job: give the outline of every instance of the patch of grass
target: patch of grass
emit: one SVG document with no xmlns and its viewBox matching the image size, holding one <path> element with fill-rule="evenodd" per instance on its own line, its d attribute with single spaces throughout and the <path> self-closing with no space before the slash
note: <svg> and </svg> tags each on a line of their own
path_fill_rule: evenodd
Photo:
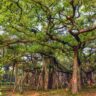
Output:
<svg viewBox="0 0 96 96">
<path fill-rule="evenodd" d="M 32 94 L 36 93 L 36 94 L 40 94 L 35 96 L 96 96 L 96 88 L 89 88 L 90 87 L 82 88 L 82 90 L 78 94 L 72 94 L 71 91 L 69 89 L 57 89 L 58 90 L 54 89 L 54 90 L 47 90 L 47 91 L 39 90 L 39 91 L 36 91 L 36 90 L 26 90 L 26 91 L 25 90 L 23 94 L 19 94 L 19 93 L 14 93 L 14 96 L 27 96 L 28 95 L 28 96 L 32 96 Z M 4 95 L 1 96 L 9 96 L 5 94 L 5 92 L 7 92 L 8 95 L 10 93 L 10 91 L 9 92 L 8 91 L 5 91 L 5 92 L 4 91 L 1 91 L 4 92 Z M 6 86 L 3 86 L 2 88 L 8 88 L 8 86 L 7 87 Z M 11 92 L 12 93 L 12 92 Z M 95 95 L 94 95 L 95 94 Z M 33 95 L 34 96 L 34 95 Z"/>
<path fill-rule="evenodd" d="M 40 96 L 79 96 L 79 94 L 75 94 L 73 95 L 70 90 L 66 89 L 59 89 L 55 90 L 51 90 L 44 92 L 45 91 L 40 92 Z"/>
</svg>

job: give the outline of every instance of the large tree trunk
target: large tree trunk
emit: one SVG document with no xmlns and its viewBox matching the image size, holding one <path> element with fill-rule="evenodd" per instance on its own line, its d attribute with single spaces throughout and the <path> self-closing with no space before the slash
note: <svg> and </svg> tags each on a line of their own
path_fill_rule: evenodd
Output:
<svg viewBox="0 0 96 96">
<path fill-rule="evenodd" d="M 72 80 L 72 93 L 74 94 L 78 93 L 78 48 L 76 46 L 74 49 L 74 60 L 73 67 Z"/>
</svg>

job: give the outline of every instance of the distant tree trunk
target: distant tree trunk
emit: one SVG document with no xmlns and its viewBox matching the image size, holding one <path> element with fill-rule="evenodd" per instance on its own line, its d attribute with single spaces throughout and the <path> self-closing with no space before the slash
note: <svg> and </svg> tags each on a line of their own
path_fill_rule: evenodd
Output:
<svg viewBox="0 0 96 96">
<path fill-rule="evenodd" d="M 14 72 L 15 78 L 15 82 L 13 92 L 18 91 L 21 93 L 23 93 L 23 88 L 24 82 L 26 75 L 26 74 L 21 73 L 23 74 L 17 74 L 19 73 L 18 70 L 19 72 L 18 68 L 18 64 L 15 64 L 15 66 L 14 70 L 15 68 Z"/>
<path fill-rule="evenodd" d="M 53 68 L 50 68 L 49 70 L 49 74 L 48 87 L 50 89 L 52 89 L 53 85 L 53 70 L 54 72 Z"/>
<path fill-rule="evenodd" d="M 53 84 L 54 80 L 53 76 L 54 78 L 55 76 L 54 77 L 55 70 L 53 66 L 50 66 L 55 63 L 53 58 L 47 57 L 43 57 L 43 88 L 44 90 L 51 89 L 56 86 Z M 55 79 L 57 79 L 54 81 L 57 81 L 57 86 L 58 88 L 59 80 L 59 76 L 56 74 L 57 75 Z"/>
<path fill-rule="evenodd" d="M 53 82 L 54 80 L 53 79 L 55 71 L 53 64 L 54 66 L 55 64 L 54 58 L 50 58 L 50 62 L 49 73 L 49 74 L 48 87 L 50 89 L 54 88 L 53 87 Z"/>
<path fill-rule="evenodd" d="M 84 85 L 84 73 L 81 69 L 80 73 L 81 79 L 81 86 Z"/>
<path fill-rule="evenodd" d="M 44 57 L 43 60 L 43 86 L 44 90 L 47 90 L 48 88 L 48 83 L 49 71 L 48 66 L 49 62 L 49 58 L 48 57 Z"/>
<path fill-rule="evenodd" d="M 14 88 L 13 92 L 16 91 L 17 87 L 18 75 L 18 66 L 19 65 L 15 64 L 14 69 L 14 73 L 15 79 Z"/>
<path fill-rule="evenodd" d="M 78 48 L 76 46 L 74 49 L 74 60 L 73 67 L 72 80 L 72 93 L 74 94 L 78 93 Z"/>
<path fill-rule="evenodd" d="M 89 86 L 91 86 L 93 83 L 92 75 L 92 71 L 88 72 L 87 73 L 87 81 Z"/>
</svg>

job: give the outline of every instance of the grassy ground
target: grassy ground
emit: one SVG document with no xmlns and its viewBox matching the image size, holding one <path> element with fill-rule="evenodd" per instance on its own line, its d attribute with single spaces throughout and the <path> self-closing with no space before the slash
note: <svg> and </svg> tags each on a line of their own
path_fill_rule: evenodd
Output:
<svg viewBox="0 0 96 96">
<path fill-rule="evenodd" d="M 66 89 L 50 90 L 46 91 L 38 91 L 30 90 L 26 91 L 22 94 L 16 93 L 12 93 L 12 91 L 10 90 L 6 90 L 8 91 L 4 90 L 2 92 L 4 93 L 1 95 L 0 96 L 96 96 L 96 88 L 85 88 L 81 90 L 78 94 L 72 95 L 71 91 Z"/>
<path fill-rule="evenodd" d="M 88 89 L 84 90 L 83 90 L 77 94 L 73 95 L 72 94 L 71 92 L 63 89 L 59 89 L 61 90 L 52 90 L 44 92 L 45 91 L 27 91 L 25 92 L 21 95 L 18 93 L 14 93 L 14 94 L 11 92 L 6 92 L 6 95 L 3 96 L 95 96 L 96 96 L 96 89 L 92 89 L 88 90 L 90 89 L 86 90 Z"/>
</svg>

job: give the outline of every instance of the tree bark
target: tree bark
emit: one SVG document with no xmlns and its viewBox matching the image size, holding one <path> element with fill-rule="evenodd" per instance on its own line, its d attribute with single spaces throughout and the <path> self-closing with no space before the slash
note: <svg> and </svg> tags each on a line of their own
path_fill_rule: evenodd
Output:
<svg viewBox="0 0 96 96">
<path fill-rule="evenodd" d="M 72 93 L 74 94 L 78 93 L 78 48 L 76 46 L 74 49 L 74 60 L 73 67 L 72 80 Z"/>
<path fill-rule="evenodd" d="M 13 92 L 16 91 L 17 87 L 18 75 L 18 64 L 15 64 L 15 66 L 14 70 L 15 68 L 14 72 L 15 80 Z"/>
<path fill-rule="evenodd" d="M 77 81 L 78 85 L 78 90 L 81 90 L 81 72 L 79 71 L 81 71 L 79 67 L 78 68 L 78 73 L 77 71 L 78 77 L 78 83 Z"/>
<path fill-rule="evenodd" d="M 49 71 L 48 67 L 47 67 L 49 63 L 49 58 L 48 57 L 44 57 L 43 60 L 43 86 L 44 90 L 47 90 L 48 88 L 48 83 Z"/>
<path fill-rule="evenodd" d="M 50 68 L 49 70 L 49 74 L 48 87 L 50 89 L 52 89 L 53 85 L 53 68 Z"/>
</svg>

